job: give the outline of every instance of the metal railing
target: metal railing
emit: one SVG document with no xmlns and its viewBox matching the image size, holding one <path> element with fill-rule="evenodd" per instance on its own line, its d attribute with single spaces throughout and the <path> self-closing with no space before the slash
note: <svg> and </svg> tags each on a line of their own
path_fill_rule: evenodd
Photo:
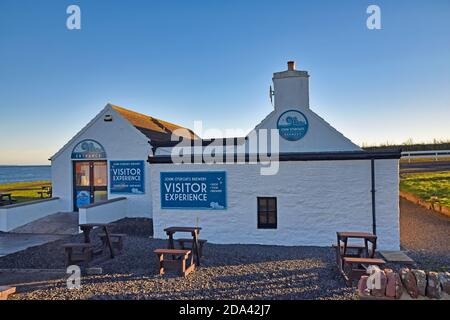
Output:
<svg viewBox="0 0 450 320">
<path fill-rule="evenodd" d="M 438 161 L 440 157 L 441 158 L 446 157 L 450 157 L 450 150 L 429 150 L 425 151 L 406 151 L 401 153 L 402 158 L 407 158 L 409 163 L 413 158 L 427 158 L 434 159 L 434 161 Z"/>
</svg>

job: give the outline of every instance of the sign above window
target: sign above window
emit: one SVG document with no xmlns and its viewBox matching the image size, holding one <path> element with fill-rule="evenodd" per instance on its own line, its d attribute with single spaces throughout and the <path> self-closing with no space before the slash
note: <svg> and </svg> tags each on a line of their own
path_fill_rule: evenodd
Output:
<svg viewBox="0 0 450 320">
<path fill-rule="evenodd" d="M 160 172 L 161 208 L 164 209 L 204 210 L 225 210 L 227 206 L 226 201 L 226 173 L 222 171 L 209 171 L 205 172 L 194 171 L 190 172 Z"/>
<path fill-rule="evenodd" d="M 110 161 L 110 194 L 145 194 L 145 168 L 144 161 L 140 160 L 129 160 L 125 161 Z"/>
<path fill-rule="evenodd" d="M 102 145 L 99 143 L 95 141 L 90 139 L 86 139 L 78 143 L 74 148 L 72 152 L 71 157 L 73 159 L 105 159 L 106 157 L 106 153 Z"/>
<path fill-rule="evenodd" d="M 296 110 L 289 110 L 280 115 L 277 122 L 277 127 L 279 131 L 280 136 L 289 141 L 297 141 L 303 138 L 306 134 L 308 130 L 309 124 L 306 116 L 302 113 Z"/>
</svg>

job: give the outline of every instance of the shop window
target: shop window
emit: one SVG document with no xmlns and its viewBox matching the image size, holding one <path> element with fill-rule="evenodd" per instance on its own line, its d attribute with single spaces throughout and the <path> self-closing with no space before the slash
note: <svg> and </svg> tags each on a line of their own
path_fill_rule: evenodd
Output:
<svg viewBox="0 0 450 320">
<path fill-rule="evenodd" d="M 277 229 L 277 197 L 257 197 L 258 211 L 258 229 Z"/>
</svg>

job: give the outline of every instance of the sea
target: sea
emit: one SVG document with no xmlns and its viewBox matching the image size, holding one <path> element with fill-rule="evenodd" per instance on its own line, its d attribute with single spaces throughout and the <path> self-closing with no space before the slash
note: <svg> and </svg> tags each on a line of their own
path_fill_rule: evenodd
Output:
<svg viewBox="0 0 450 320">
<path fill-rule="evenodd" d="M 0 165 L 0 184 L 10 183 L 17 182 L 26 182 L 46 180 L 51 180 L 51 166 L 41 165 L 37 166 L 37 165 L 32 166 L 24 165 L 16 166 L 4 165 Z"/>
</svg>

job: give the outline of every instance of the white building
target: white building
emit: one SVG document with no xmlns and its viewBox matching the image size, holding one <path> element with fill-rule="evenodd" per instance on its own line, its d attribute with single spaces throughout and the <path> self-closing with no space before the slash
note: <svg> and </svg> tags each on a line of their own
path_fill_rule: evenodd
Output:
<svg viewBox="0 0 450 320">
<path fill-rule="evenodd" d="M 378 244 L 380 248 L 396 250 L 400 249 L 399 222 L 399 210 L 398 151 L 370 153 L 362 150 L 311 110 L 309 104 L 309 74 L 305 71 L 297 71 L 293 62 L 289 62 L 287 71 L 275 73 L 273 77 L 274 91 L 274 110 L 254 129 L 256 133 L 263 129 L 273 129 L 279 131 L 279 171 L 273 175 L 261 175 L 261 168 L 267 166 L 258 159 L 252 158 L 254 150 L 249 146 L 248 139 L 234 139 L 234 145 L 227 145 L 217 162 L 223 159 L 235 159 L 234 164 L 206 163 L 174 164 L 174 158 L 170 156 L 172 148 L 161 146 L 149 157 L 152 181 L 154 237 L 165 238 L 163 228 L 175 225 L 197 225 L 202 227 L 201 236 L 214 243 L 243 243 L 328 246 L 336 241 L 336 231 L 375 231 L 379 237 Z M 203 141 L 202 145 L 190 149 L 194 159 L 216 141 Z M 180 190 L 183 186 L 187 187 L 202 182 L 209 190 Z M 232 139 L 217 144 L 216 151 Z M 197 199 L 203 194 L 207 196 L 203 202 Z"/>
<path fill-rule="evenodd" d="M 363 151 L 309 108 L 309 76 L 307 72 L 295 70 L 294 64 L 290 62 L 287 70 L 273 75 L 274 95 L 274 110 L 245 138 L 204 141 L 198 138 L 191 130 L 109 104 L 82 130 L 51 158 L 53 191 L 54 196 L 59 198 L 61 211 L 80 211 L 80 222 L 111 221 L 124 217 L 144 217 L 153 218 L 155 237 L 165 239 L 164 228 L 170 226 L 202 226 L 201 237 L 213 243 L 243 243 L 328 246 L 335 242 L 336 231 L 377 231 L 379 248 L 399 250 L 398 160 L 401 154 L 397 151 L 371 152 Z M 279 132 L 278 170 L 274 175 L 261 175 L 261 168 L 269 167 L 261 158 L 253 158 L 254 153 L 249 141 L 253 133 L 262 132 L 262 128 Z M 186 147 L 195 159 L 209 148 L 231 142 L 220 155 L 234 163 L 208 164 L 204 162 L 176 164 L 171 154 L 177 142 L 170 141 L 173 132 L 195 147 Z"/>
<path fill-rule="evenodd" d="M 149 143 L 162 143 L 170 141 L 172 131 L 183 127 L 168 122 L 134 112 L 114 105 L 108 104 L 103 110 L 51 158 L 52 174 L 53 196 L 60 198 L 60 211 L 78 211 L 79 207 L 100 203 L 108 199 L 127 197 L 126 216 L 133 217 L 145 217 L 152 218 L 152 200 L 149 165 L 147 161 L 150 148 Z M 129 174 L 118 171 L 124 169 L 135 170 Z M 135 179 L 132 181 L 120 181 L 121 178 Z M 187 138 L 197 138 L 194 134 L 190 133 Z M 119 218 L 125 213 L 118 213 Z"/>
</svg>

